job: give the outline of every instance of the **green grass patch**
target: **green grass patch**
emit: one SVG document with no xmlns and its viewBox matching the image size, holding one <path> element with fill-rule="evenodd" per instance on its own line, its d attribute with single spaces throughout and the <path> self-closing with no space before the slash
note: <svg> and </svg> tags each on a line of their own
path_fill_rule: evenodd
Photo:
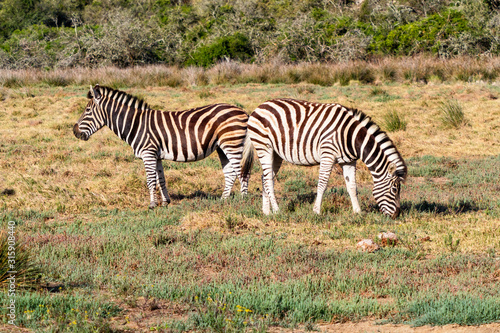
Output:
<svg viewBox="0 0 500 333">
<path fill-rule="evenodd" d="M 27 292 L 17 294 L 15 299 L 17 312 L 15 321 L 18 326 L 25 327 L 35 330 L 44 330 L 50 327 L 56 331 L 65 331 L 67 330 L 80 332 L 97 331 L 110 331 L 109 321 L 111 317 L 115 316 L 120 313 L 120 309 L 113 303 L 102 299 L 98 297 L 80 294 L 73 295 L 61 294 L 51 294 L 44 292 Z M 6 293 L 1 295 L 0 298 L 4 304 L 8 301 Z M 3 322 L 6 323 L 6 309 L 2 307 L 2 311 Z"/>
<path fill-rule="evenodd" d="M 413 326 L 422 326 L 427 325 L 438 326 L 451 324 L 468 325 L 478 325 L 497 321 L 500 316 L 500 302 L 497 297 L 487 296 L 483 297 L 479 296 L 444 294 L 437 297 L 426 297 L 412 301 L 408 304 L 408 308 L 401 314 L 401 318 L 406 318 L 406 321 Z"/>
</svg>

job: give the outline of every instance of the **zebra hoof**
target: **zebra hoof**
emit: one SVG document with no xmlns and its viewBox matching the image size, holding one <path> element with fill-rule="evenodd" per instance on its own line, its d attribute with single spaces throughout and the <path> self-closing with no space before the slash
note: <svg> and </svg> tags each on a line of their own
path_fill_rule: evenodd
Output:
<svg viewBox="0 0 500 333">
<path fill-rule="evenodd" d="M 168 201 L 162 201 L 161 205 L 162 207 L 166 207 L 170 204 L 170 200 L 166 200 Z"/>
<path fill-rule="evenodd" d="M 149 206 L 149 209 L 152 210 L 157 206 L 156 203 L 152 202 L 151 202 Z"/>
</svg>

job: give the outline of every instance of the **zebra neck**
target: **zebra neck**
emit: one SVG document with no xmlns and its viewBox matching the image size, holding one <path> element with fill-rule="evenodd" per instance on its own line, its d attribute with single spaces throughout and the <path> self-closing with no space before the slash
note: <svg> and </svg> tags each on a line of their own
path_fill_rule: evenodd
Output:
<svg viewBox="0 0 500 333">
<path fill-rule="evenodd" d="M 393 162 L 398 170 L 403 170 L 406 174 L 406 168 L 405 164 L 391 140 L 390 140 L 384 132 L 377 137 L 369 135 L 365 139 L 360 148 L 360 158 L 366 165 L 375 181 L 385 177 L 388 171 L 388 166 Z"/>
<path fill-rule="evenodd" d="M 380 147 L 376 147 L 372 155 L 368 158 L 363 161 L 366 165 L 371 174 L 374 181 L 378 180 L 385 177 L 387 170 L 388 160 L 384 152 Z"/>
<path fill-rule="evenodd" d="M 121 139 L 128 142 L 127 139 L 127 135 L 130 130 L 130 124 L 132 120 L 132 116 L 136 114 L 138 110 L 132 110 L 128 107 L 123 107 L 120 105 L 113 107 L 113 102 L 109 103 L 106 109 L 106 125 Z"/>
</svg>

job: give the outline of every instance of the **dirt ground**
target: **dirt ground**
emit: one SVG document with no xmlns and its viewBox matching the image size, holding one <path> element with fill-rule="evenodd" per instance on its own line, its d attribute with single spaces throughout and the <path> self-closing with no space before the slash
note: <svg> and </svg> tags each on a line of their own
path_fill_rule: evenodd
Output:
<svg viewBox="0 0 500 333">
<path fill-rule="evenodd" d="M 412 327 L 405 325 L 394 325 L 392 324 L 378 325 L 373 321 L 361 321 L 363 322 L 352 323 L 330 324 L 316 324 L 313 329 L 317 332 L 354 333 L 438 333 L 464 333 L 468 332 L 481 333 L 495 333 L 500 332 L 500 323 L 496 323 L 478 326 L 467 326 L 451 325 L 431 327 L 432 326 Z M 0 325 L 0 332 L 24 333 L 33 331 L 29 329 L 14 327 L 10 325 Z M 304 328 L 294 329 L 286 329 L 271 327 L 269 333 L 294 333 L 307 332 Z M 136 327 L 129 327 L 125 326 L 118 329 L 127 332 L 150 332 L 150 328 L 145 328 L 141 329 Z"/>
</svg>

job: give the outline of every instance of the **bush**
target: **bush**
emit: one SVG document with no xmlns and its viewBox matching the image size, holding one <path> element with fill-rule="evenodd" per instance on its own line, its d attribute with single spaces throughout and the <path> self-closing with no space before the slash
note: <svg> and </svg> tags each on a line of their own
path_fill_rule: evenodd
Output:
<svg viewBox="0 0 500 333">
<path fill-rule="evenodd" d="M 468 34 L 476 39 L 480 39 L 480 31 L 475 30 L 468 21 L 462 12 L 450 9 L 440 13 L 436 14 L 415 22 L 398 27 L 388 33 L 387 36 L 380 34 L 375 36 L 375 41 L 372 46 L 374 50 L 385 54 L 404 55 L 410 55 L 422 52 L 428 52 L 445 55 L 464 54 L 453 48 L 446 50 L 450 39 L 464 34 Z"/>
<path fill-rule="evenodd" d="M 400 55 L 430 54 L 446 57 L 462 55 L 498 55 L 500 51 L 500 18 L 497 1 L 472 0 L 455 2 L 448 0 L 364 1 L 360 7 L 354 0 L 334 2 L 311 0 L 288 1 L 266 0 L 234 1 L 219 0 L 175 1 L 164 0 L 152 1 L 102 1 L 4 0 L 0 6 L 0 68 L 13 69 L 88 66 L 97 67 L 109 65 L 121 67 L 145 64 L 164 64 L 208 67 L 224 59 L 255 63 L 281 62 L 285 64 L 305 62 L 333 63 L 372 59 L 374 55 Z M 347 85 L 351 79 L 371 83 L 371 78 L 361 73 L 354 75 L 342 75 L 337 81 Z M 383 76 L 391 80 L 400 79 L 388 67 Z M 268 73 L 262 72 L 261 81 L 271 81 Z M 289 79 L 283 77 L 278 80 L 296 81 L 293 72 Z M 314 80 L 327 85 L 331 80 L 318 80 L 316 75 Z"/>
<path fill-rule="evenodd" d="M 0 48 L 9 56 L 7 62 L 0 64 L 0 67 L 13 68 L 50 68 L 54 66 L 56 62 L 57 55 L 59 55 L 64 47 L 57 41 L 61 33 L 64 33 L 64 29 L 50 28 L 43 25 L 34 25 L 22 30 L 17 30 L 12 34 L 11 38 L 0 45 Z"/>
<path fill-rule="evenodd" d="M 194 65 L 208 67 L 224 59 L 238 60 L 243 61 L 251 59 L 254 53 L 249 39 L 241 33 L 237 33 L 231 36 L 224 37 L 217 39 L 214 43 L 200 47 L 191 54 L 189 59 L 184 63 L 187 65 Z"/>
</svg>

